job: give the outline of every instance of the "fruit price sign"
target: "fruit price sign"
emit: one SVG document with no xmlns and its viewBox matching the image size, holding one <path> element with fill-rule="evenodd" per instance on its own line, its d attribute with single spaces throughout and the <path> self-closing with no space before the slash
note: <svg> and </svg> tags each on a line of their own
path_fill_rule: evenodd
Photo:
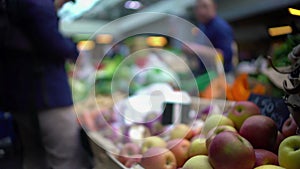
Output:
<svg viewBox="0 0 300 169">
<path fill-rule="evenodd" d="M 258 106 L 260 109 L 262 114 L 271 118 L 275 121 L 277 125 L 280 132 L 283 125 L 283 124 L 288 118 L 290 113 L 286 105 L 283 100 L 284 99 L 281 99 L 270 97 L 259 95 L 251 94 L 251 95 L 248 100 L 253 102 L 258 105 Z"/>
</svg>

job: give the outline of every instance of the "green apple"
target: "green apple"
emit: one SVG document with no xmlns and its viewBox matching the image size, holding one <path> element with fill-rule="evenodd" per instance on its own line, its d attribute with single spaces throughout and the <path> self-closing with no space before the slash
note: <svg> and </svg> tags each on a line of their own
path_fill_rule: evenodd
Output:
<svg viewBox="0 0 300 169">
<path fill-rule="evenodd" d="M 228 112 L 228 118 L 232 120 L 234 123 L 235 127 L 239 130 L 245 120 L 251 116 L 256 115 L 261 115 L 260 110 L 258 106 L 252 102 L 248 101 L 239 101 L 241 102 L 237 102 Z"/>
<path fill-rule="evenodd" d="M 185 124 L 180 124 L 176 125 L 171 131 L 170 134 L 170 138 L 171 140 L 176 139 L 180 139 L 184 138 L 188 140 L 192 138 L 194 136 L 193 132 L 190 127 Z"/>
<path fill-rule="evenodd" d="M 206 146 L 206 139 L 202 138 L 197 138 L 199 139 L 196 139 L 192 142 L 190 147 L 189 150 L 189 157 L 191 157 L 199 155 L 208 155 L 207 147 Z"/>
<path fill-rule="evenodd" d="M 142 153 L 144 153 L 150 148 L 154 147 L 158 147 L 165 148 L 167 145 L 165 141 L 161 138 L 157 136 L 151 136 L 153 137 L 148 137 L 144 139 L 142 146 Z"/>
<path fill-rule="evenodd" d="M 213 168 L 209 162 L 209 160 L 208 156 L 202 155 L 197 155 L 199 156 L 195 156 L 191 158 L 183 165 L 182 169 L 213 169 Z"/>
<path fill-rule="evenodd" d="M 297 136 L 293 136 L 289 137 L 282 141 L 279 147 L 279 152 L 278 157 L 280 166 L 284 167 L 288 169 L 299 169 L 300 167 L 300 137 L 298 134 Z"/>
<path fill-rule="evenodd" d="M 219 114 L 212 114 L 214 115 L 210 115 L 206 120 L 204 124 L 204 126 L 202 130 L 202 134 L 207 135 L 209 131 L 215 127 L 224 125 L 228 125 L 234 127 L 234 123 L 227 117 L 223 115 Z"/>
<path fill-rule="evenodd" d="M 253 169 L 286 169 L 284 168 L 279 166 L 273 165 L 264 165 L 260 166 Z"/>
</svg>

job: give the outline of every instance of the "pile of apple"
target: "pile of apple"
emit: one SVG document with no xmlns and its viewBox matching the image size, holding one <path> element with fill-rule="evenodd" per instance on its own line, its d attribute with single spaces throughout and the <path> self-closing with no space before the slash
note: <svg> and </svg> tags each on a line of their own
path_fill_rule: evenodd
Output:
<svg viewBox="0 0 300 169">
<path fill-rule="evenodd" d="M 131 167 L 138 164 L 145 169 L 175 169 L 179 168 L 184 169 L 275 169 L 300 169 L 300 136 L 296 134 L 297 126 L 291 117 L 285 122 L 281 132 L 279 132 L 276 124 L 271 118 L 261 115 L 258 107 L 253 102 L 237 102 L 225 115 L 217 114 L 212 114 L 207 117 L 199 133 L 184 124 L 180 124 L 176 126 L 170 131 L 168 140 L 162 138 L 158 136 L 153 136 L 145 138 L 141 145 L 131 142 L 124 144 L 117 158 L 123 164 L 127 167 Z"/>
</svg>

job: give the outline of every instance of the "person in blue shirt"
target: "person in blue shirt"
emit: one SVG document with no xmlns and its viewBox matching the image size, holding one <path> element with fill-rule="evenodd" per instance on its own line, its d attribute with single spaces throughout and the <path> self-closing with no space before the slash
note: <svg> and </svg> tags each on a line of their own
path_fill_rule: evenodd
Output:
<svg viewBox="0 0 300 169">
<path fill-rule="evenodd" d="M 195 8 L 195 14 L 197 21 L 197 25 L 199 28 L 206 36 L 216 50 L 222 54 L 224 63 L 224 69 L 227 74 L 233 70 L 232 60 L 233 54 L 233 49 L 232 47 L 234 42 L 232 29 L 228 23 L 217 15 L 217 8 L 215 2 L 212 0 L 197 0 Z M 209 45 L 202 42 L 206 40 L 202 40 L 200 36 L 197 41 L 198 44 L 189 44 L 189 47 L 199 55 L 206 55 L 207 57 L 211 57 L 209 53 L 214 53 L 207 48 L 203 47 Z"/>
<path fill-rule="evenodd" d="M 1 2 L 0 13 L 0 33 L 1 39 L 0 48 L 1 52 L 0 63 L 0 111 L 6 111 L 12 113 L 16 122 L 22 145 L 23 155 L 23 165 L 24 169 L 84 169 L 89 167 L 88 159 L 81 145 L 80 141 L 79 128 L 73 106 L 71 92 L 65 67 L 66 60 L 76 61 L 78 54 L 76 46 L 71 40 L 66 38 L 59 32 L 58 19 L 56 12 L 67 0 L 5 0 Z"/>
</svg>

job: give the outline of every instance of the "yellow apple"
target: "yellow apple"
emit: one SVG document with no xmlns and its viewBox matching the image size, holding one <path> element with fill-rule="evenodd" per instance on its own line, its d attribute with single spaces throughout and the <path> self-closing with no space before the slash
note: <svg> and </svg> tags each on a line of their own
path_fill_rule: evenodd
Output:
<svg viewBox="0 0 300 169">
<path fill-rule="evenodd" d="M 190 127 L 185 124 L 180 124 L 176 125 L 171 131 L 170 134 L 170 138 L 171 140 L 176 139 L 180 139 L 184 138 L 188 140 L 190 140 L 194 135 L 194 134 Z"/>
<path fill-rule="evenodd" d="M 260 166 L 253 169 L 286 169 L 284 168 L 279 166 L 273 165 L 262 165 L 264 166 Z"/>
<path fill-rule="evenodd" d="M 195 156 L 191 158 L 183 165 L 182 169 L 213 169 L 213 168 L 209 162 L 209 160 L 208 156 L 202 155 L 197 155 L 199 156 Z"/>
<path fill-rule="evenodd" d="M 189 149 L 189 157 L 192 157 L 198 155 L 208 155 L 208 151 L 206 145 L 206 139 L 202 138 L 199 138 L 195 140 L 191 143 L 191 145 Z"/>
<path fill-rule="evenodd" d="M 210 115 L 206 120 L 204 124 L 204 126 L 202 130 L 202 133 L 205 135 L 207 135 L 210 130 L 218 126 L 226 125 L 234 127 L 234 123 L 227 117 L 223 115 L 219 114 L 212 114 L 214 115 Z"/>
<path fill-rule="evenodd" d="M 148 137 L 144 139 L 144 141 L 142 145 L 142 153 L 144 153 L 150 148 L 154 147 L 158 147 L 165 148 L 167 145 L 165 141 L 161 138 L 157 136 L 151 136 L 153 137 Z"/>
</svg>

